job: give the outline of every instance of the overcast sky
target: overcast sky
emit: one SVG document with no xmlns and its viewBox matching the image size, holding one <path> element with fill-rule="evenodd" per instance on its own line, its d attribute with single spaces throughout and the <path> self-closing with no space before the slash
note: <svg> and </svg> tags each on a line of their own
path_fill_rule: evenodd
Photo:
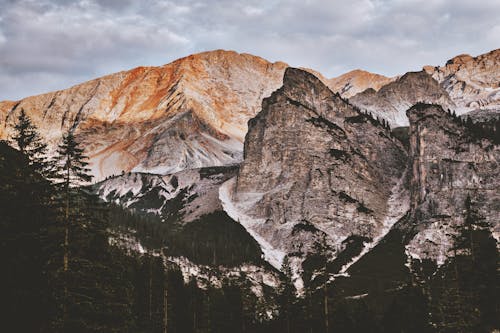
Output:
<svg viewBox="0 0 500 333">
<path fill-rule="evenodd" d="M 13 99 L 64 88 L 96 77 L 142 65 L 161 65 L 193 53 L 220 48 L 259 55 L 271 61 L 282 60 L 292 65 L 313 68 L 332 78 L 352 69 L 359 68 L 391 76 L 411 70 L 418 70 L 425 64 L 440 65 L 453 56 L 463 53 L 477 55 L 500 47 L 500 0 L 292 0 L 175 0 L 84 0 L 78 1 L 56 0 L 0 0 L 0 100 Z"/>
</svg>

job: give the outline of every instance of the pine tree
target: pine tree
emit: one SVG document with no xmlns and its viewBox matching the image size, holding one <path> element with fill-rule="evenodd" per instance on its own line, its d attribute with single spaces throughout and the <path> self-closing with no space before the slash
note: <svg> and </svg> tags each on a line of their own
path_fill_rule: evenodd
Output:
<svg viewBox="0 0 500 333">
<path fill-rule="evenodd" d="M 279 302 L 280 304 L 280 318 L 284 324 L 283 332 L 290 333 L 291 331 L 292 323 L 294 312 L 294 305 L 296 300 L 295 289 L 292 282 L 292 272 L 288 256 L 285 256 L 282 266 L 282 270 L 284 274 L 284 278 L 281 285 Z"/>
<path fill-rule="evenodd" d="M 36 127 L 32 122 L 23 109 L 22 108 L 13 129 L 14 133 L 11 140 L 15 147 L 28 158 L 30 166 L 33 166 L 36 171 L 43 176 L 47 177 L 49 173 L 49 163 L 46 158 L 47 146 L 43 141 Z"/>
<path fill-rule="evenodd" d="M 66 276 L 69 269 L 69 253 L 70 209 L 72 206 L 73 191 L 78 192 L 78 187 L 81 183 L 90 181 L 92 177 L 87 173 L 90 171 L 87 167 L 87 158 L 84 154 L 84 149 L 77 143 L 71 130 L 63 136 L 62 142 L 58 147 L 56 161 L 58 169 L 58 183 L 63 187 L 64 191 L 63 199 L 64 203 L 64 223 L 65 227 L 63 249 L 63 271 Z M 67 313 L 67 306 L 68 290 L 67 281 L 64 282 L 64 293 L 65 303 L 63 307 L 63 318 Z M 64 279 L 66 281 L 67 275 Z"/>
<path fill-rule="evenodd" d="M 57 152 L 58 154 L 57 159 L 60 173 L 60 184 L 63 186 L 65 195 L 65 221 L 64 260 L 64 272 L 68 270 L 69 255 L 68 251 L 69 243 L 69 234 L 71 195 L 71 191 L 82 182 L 86 182 L 90 181 L 92 177 L 87 173 L 91 170 L 87 168 L 88 163 L 86 162 L 87 158 L 84 154 L 84 151 L 75 140 L 73 133 L 70 130 L 63 138 L 62 142 L 59 146 Z"/>
<path fill-rule="evenodd" d="M 435 301 L 434 321 L 437 325 L 439 332 L 482 332 L 490 331 L 494 327 L 498 317 L 497 256 L 496 242 L 493 238 L 487 224 L 474 207 L 474 203 L 469 195 L 465 201 L 464 223 L 456 225 L 453 239 L 454 243 L 452 250 L 454 255 L 441 269 L 434 282 L 437 287 L 431 298 Z"/>
<path fill-rule="evenodd" d="M 321 259 L 322 263 L 320 270 L 319 268 L 320 278 L 322 283 L 323 313 L 323 317 L 324 331 L 327 333 L 330 331 L 330 322 L 329 287 L 329 283 L 331 276 L 328 270 L 329 260 L 329 250 L 324 239 L 321 241 L 319 241 L 314 244 L 314 249 Z"/>
<path fill-rule="evenodd" d="M 2 265 L 2 275 L 0 309 L 2 316 L 2 331 L 9 332 L 29 332 L 42 331 L 50 319 L 50 311 L 53 303 L 46 280 L 47 263 L 50 252 L 46 251 L 47 237 L 47 229 L 51 226 L 55 213 L 47 203 L 50 199 L 51 194 L 51 185 L 39 175 L 29 163 L 27 156 L 9 146 L 4 142 L 0 142 L 0 261 Z"/>
</svg>

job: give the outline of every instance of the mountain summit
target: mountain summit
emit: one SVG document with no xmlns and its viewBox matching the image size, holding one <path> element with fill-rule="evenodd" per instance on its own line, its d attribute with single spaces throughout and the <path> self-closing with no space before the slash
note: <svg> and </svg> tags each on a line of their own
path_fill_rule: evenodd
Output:
<svg viewBox="0 0 500 333">
<path fill-rule="evenodd" d="M 189 56 L 160 67 L 141 67 L 103 77 L 77 85 L 68 89 L 26 98 L 18 102 L 0 102 L 0 139 L 9 137 L 10 126 L 22 108 L 32 118 L 53 149 L 64 131 L 74 129 L 76 138 L 84 144 L 91 159 L 92 174 L 98 179 L 125 171 L 139 171 L 157 173 L 169 173 L 199 167 L 229 164 L 240 162 L 247 121 L 257 113 L 262 99 L 280 86 L 286 64 L 281 62 L 271 63 L 259 57 L 228 51 L 218 50 Z"/>
</svg>

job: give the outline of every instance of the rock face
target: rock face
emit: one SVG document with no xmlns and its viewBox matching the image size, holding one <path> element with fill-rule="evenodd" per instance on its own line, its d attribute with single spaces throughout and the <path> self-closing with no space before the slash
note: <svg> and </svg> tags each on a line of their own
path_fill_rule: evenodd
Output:
<svg viewBox="0 0 500 333">
<path fill-rule="evenodd" d="M 424 102 L 441 105 L 447 109 L 449 108 L 454 109 L 454 104 L 445 89 L 440 86 L 438 82 L 425 72 L 409 72 L 396 80 L 384 86 L 378 92 L 373 89 L 368 89 L 360 93 L 349 99 L 350 103 L 354 104 L 363 110 L 370 112 L 379 117 L 385 118 L 390 123 L 391 127 L 408 126 L 408 120 L 405 113 L 410 107 L 419 102 Z"/>
<path fill-rule="evenodd" d="M 73 128 L 76 136 L 85 146 L 87 154 L 91 157 L 92 173 L 98 180 L 123 171 L 139 171 L 165 174 L 191 168 L 231 164 L 241 160 L 243 140 L 247 129 L 247 121 L 257 113 L 262 99 L 280 86 L 286 63 L 272 63 L 255 56 L 219 50 L 189 56 L 160 67 L 142 67 L 110 75 L 75 86 L 69 89 L 27 98 L 20 101 L 0 103 L 0 140 L 9 137 L 10 126 L 15 120 L 19 111 L 23 108 L 33 120 L 53 149 L 57 144 L 63 132 Z"/>
<path fill-rule="evenodd" d="M 218 195 L 219 186 L 228 179 L 236 175 L 237 166 L 227 166 L 225 167 L 214 167 L 186 170 L 167 175 L 158 175 L 139 173 L 128 173 L 108 179 L 93 185 L 93 190 L 103 201 L 115 203 L 137 212 L 155 214 L 159 215 L 164 222 L 174 222 L 180 225 L 188 223 L 208 214 L 223 210 Z"/>
<path fill-rule="evenodd" d="M 283 86 L 263 102 L 261 112 L 249 122 L 249 130 L 245 139 L 244 160 L 240 167 L 237 177 L 225 183 L 220 192 L 224 208 L 231 217 L 243 224 L 261 245 L 268 261 L 278 268 L 284 256 L 299 258 L 312 251 L 316 241 L 324 241 L 339 253 L 342 249 L 342 242 L 350 236 L 356 235 L 373 240 L 385 232 L 396 219 L 389 200 L 398 181 L 402 176 L 406 166 L 406 153 L 400 143 L 390 136 L 389 132 L 371 118 L 361 113 L 334 93 L 313 75 L 298 69 L 288 68 L 283 79 Z"/>
<path fill-rule="evenodd" d="M 418 104 L 407 111 L 410 122 L 410 156 L 412 168 L 411 185 L 411 215 L 418 231 L 407 247 L 407 252 L 412 259 L 432 259 L 442 264 L 446 258 L 452 254 L 448 252 L 452 244 L 453 226 L 463 223 L 466 197 L 470 196 L 473 206 L 491 227 L 494 235 L 498 241 L 500 234 L 500 179 L 498 172 L 500 165 L 500 147 L 479 134 L 475 134 L 457 118 L 452 117 L 439 106 Z"/>
<path fill-rule="evenodd" d="M 328 80 L 327 84 L 332 91 L 337 92 L 344 97 L 349 98 L 370 88 L 377 91 L 383 86 L 393 82 L 397 78 L 390 78 L 377 74 L 357 69 L 344 74 L 332 79 Z"/>
<path fill-rule="evenodd" d="M 448 93 L 456 105 L 459 114 L 469 111 L 480 109 L 485 110 L 500 110 L 500 49 L 496 49 L 488 53 L 475 57 L 468 55 L 460 55 L 453 58 L 446 63 L 445 66 L 436 67 L 430 66 L 425 66 L 424 70 L 440 83 L 440 84 Z"/>
</svg>

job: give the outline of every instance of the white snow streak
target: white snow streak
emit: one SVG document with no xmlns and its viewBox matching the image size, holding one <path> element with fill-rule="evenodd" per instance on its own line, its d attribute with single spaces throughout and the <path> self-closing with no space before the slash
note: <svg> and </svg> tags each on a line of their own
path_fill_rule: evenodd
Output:
<svg viewBox="0 0 500 333">
<path fill-rule="evenodd" d="M 409 209 L 409 194 L 403 185 L 407 170 L 406 169 L 402 176 L 397 183 L 392 189 L 388 202 L 387 214 L 386 217 L 382 223 L 379 234 L 375 237 L 371 243 L 366 244 L 361 252 L 348 263 L 343 266 L 337 275 L 338 276 L 349 276 L 347 272 L 348 269 L 366 254 L 370 251 L 385 237 L 392 227 Z"/>
<path fill-rule="evenodd" d="M 255 231 L 255 227 L 266 222 L 262 219 L 256 219 L 245 214 L 246 207 L 250 207 L 262 197 L 261 193 L 247 194 L 247 200 L 238 202 L 232 201 L 236 180 L 236 176 L 223 183 L 219 190 L 219 198 L 222 204 L 224 211 L 234 220 L 244 226 L 247 231 L 259 244 L 264 254 L 264 259 L 277 269 L 280 270 L 284 258 L 286 254 L 285 252 L 274 247 Z"/>
</svg>

